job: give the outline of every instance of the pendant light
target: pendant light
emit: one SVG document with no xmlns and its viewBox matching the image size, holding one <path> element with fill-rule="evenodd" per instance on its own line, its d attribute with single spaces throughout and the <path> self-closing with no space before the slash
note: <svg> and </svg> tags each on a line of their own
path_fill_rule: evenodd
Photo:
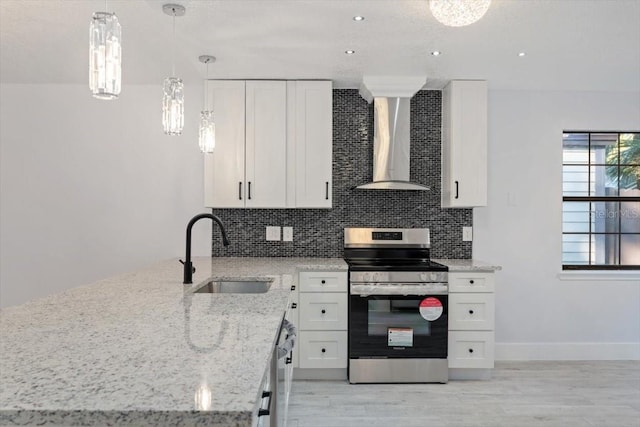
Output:
<svg viewBox="0 0 640 427">
<path fill-rule="evenodd" d="M 109 100 L 118 98 L 121 91 L 121 27 L 115 14 L 107 12 L 107 6 L 105 1 L 105 12 L 94 12 L 90 25 L 89 80 L 89 86 L 93 96 L 99 99 Z"/>
<path fill-rule="evenodd" d="M 184 15 L 186 10 L 183 6 L 175 4 L 164 4 L 163 9 L 164 13 L 173 16 L 173 32 L 172 55 L 172 76 L 165 79 L 163 85 L 163 123 L 164 133 L 168 135 L 181 135 L 184 124 L 184 88 L 182 79 L 175 77 L 175 18 Z"/>
<path fill-rule="evenodd" d="M 198 57 L 201 62 L 206 64 L 206 71 L 204 89 L 203 109 L 200 114 L 199 135 L 199 144 L 200 150 L 204 153 L 211 153 L 214 151 L 215 143 L 215 132 L 214 111 L 209 109 L 207 84 L 209 69 L 209 64 L 215 62 L 216 60 L 215 56 L 203 55 Z"/>
<path fill-rule="evenodd" d="M 492 0 L 430 0 L 429 3 L 431 11 L 435 18 L 443 24 L 447 26 L 458 27 L 469 25 L 477 21 L 482 18 L 489 8 Z"/>
</svg>

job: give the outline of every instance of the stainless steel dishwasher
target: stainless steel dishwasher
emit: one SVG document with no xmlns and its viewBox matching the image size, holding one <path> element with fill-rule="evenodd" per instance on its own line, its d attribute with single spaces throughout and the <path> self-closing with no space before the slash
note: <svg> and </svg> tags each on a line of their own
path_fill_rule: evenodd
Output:
<svg viewBox="0 0 640 427">
<path fill-rule="evenodd" d="M 287 423 L 288 407 L 288 402 L 290 394 L 292 381 L 292 351 L 295 345 L 297 335 L 297 331 L 294 325 L 286 319 L 286 314 L 281 324 L 271 357 L 269 365 L 269 370 L 265 377 L 264 387 L 261 395 L 262 397 L 253 425 L 256 427 L 286 427 Z"/>
</svg>

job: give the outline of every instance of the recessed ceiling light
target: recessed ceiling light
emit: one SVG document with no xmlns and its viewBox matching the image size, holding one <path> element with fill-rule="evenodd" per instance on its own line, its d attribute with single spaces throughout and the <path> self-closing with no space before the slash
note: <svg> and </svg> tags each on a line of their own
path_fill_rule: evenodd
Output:
<svg viewBox="0 0 640 427">
<path fill-rule="evenodd" d="M 350 55 L 355 54 L 355 50 L 347 50 L 346 49 L 345 54 Z"/>
<path fill-rule="evenodd" d="M 431 55 L 434 56 L 440 56 L 441 54 L 441 52 L 439 51 L 435 51 L 431 52 Z"/>
<path fill-rule="evenodd" d="M 354 16 L 353 19 L 355 21 L 363 21 L 365 18 L 362 16 Z"/>
<path fill-rule="evenodd" d="M 524 52 L 519 52 L 518 55 L 519 57 L 523 57 L 527 54 Z"/>
</svg>

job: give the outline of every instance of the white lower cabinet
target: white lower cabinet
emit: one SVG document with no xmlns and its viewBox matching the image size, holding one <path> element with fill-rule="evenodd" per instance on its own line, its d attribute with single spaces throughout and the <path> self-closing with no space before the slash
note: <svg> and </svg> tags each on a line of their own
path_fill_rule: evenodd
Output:
<svg viewBox="0 0 640 427">
<path fill-rule="evenodd" d="M 478 379 L 490 377 L 490 371 L 494 366 L 494 339 L 495 317 L 494 274 L 489 272 L 449 272 L 449 314 L 448 361 L 451 379 Z"/>
<path fill-rule="evenodd" d="M 295 370 L 294 377 L 298 379 L 346 379 L 347 357 L 347 316 L 348 310 L 347 273 L 343 271 L 306 271 L 299 274 L 298 289 L 293 290 L 294 294 L 292 299 L 296 301 L 298 333 L 297 352 L 297 359 L 294 363 Z"/>
<path fill-rule="evenodd" d="M 347 330 L 343 331 L 301 331 L 299 337 L 300 353 L 300 368 L 346 368 L 347 364 Z"/>
<path fill-rule="evenodd" d="M 448 358 L 449 368 L 494 368 L 494 335 L 493 331 L 449 331 Z"/>
</svg>

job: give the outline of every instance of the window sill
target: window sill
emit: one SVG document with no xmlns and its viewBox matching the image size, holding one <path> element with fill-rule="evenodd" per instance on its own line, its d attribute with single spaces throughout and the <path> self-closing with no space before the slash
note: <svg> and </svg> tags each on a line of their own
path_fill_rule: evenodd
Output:
<svg viewBox="0 0 640 427">
<path fill-rule="evenodd" d="M 640 271 L 636 270 L 618 270 L 614 271 L 590 270 L 591 271 L 584 270 L 579 271 L 564 271 L 557 274 L 558 279 L 564 281 L 600 281 L 604 280 L 613 281 L 637 281 L 640 285 Z"/>
</svg>

